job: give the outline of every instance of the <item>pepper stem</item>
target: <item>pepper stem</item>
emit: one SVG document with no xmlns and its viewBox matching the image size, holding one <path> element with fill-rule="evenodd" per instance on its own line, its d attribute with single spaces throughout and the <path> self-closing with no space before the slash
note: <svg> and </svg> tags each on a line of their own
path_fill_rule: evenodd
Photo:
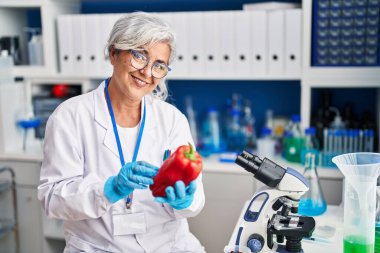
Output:
<svg viewBox="0 0 380 253">
<path fill-rule="evenodd" d="M 190 144 L 192 143 L 188 143 L 188 144 L 190 148 L 190 150 L 185 152 L 185 156 L 189 159 L 192 160 L 196 160 L 195 152 L 193 151 L 195 151 L 193 146 Z"/>
</svg>

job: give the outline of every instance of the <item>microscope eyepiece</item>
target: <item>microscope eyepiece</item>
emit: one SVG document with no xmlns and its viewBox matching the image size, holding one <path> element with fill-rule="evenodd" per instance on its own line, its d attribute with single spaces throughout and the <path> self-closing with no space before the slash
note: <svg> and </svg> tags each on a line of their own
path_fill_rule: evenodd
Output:
<svg viewBox="0 0 380 253">
<path fill-rule="evenodd" d="M 277 164 L 270 160 L 266 158 L 262 160 L 257 156 L 250 153 L 244 150 L 241 154 L 236 157 L 235 163 L 242 167 L 249 172 L 251 172 L 258 180 L 271 187 L 275 187 L 281 180 L 286 171 L 286 170 Z"/>
<path fill-rule="evenodd" d="M 254 175 L 256 174 L 259 168 L 260 164 L 258 166 L 255 162 L 255 157 L 261 161 L 258 157 L 253 155 L 246 151 L 244 151 L 239 155 L 238 155 L 235 161 L 235 163 L 242 167 L 249 172 L 250 172 Z"/>
</svg>

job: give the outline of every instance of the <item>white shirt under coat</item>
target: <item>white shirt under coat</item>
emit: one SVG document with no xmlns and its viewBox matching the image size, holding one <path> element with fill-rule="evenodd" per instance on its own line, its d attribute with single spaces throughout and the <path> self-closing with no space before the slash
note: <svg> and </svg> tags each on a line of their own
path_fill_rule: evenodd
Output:
<svg viewBox="0 0 380 253">
<path fill-rule="evenodd" d="M 49 118 L 46 128 L 44 148 L 44 157 L 42 165 L 38 190 L 38 197 L 47 216 L 53 218 L 64 220 L 64 224 L 66 245 L 65 252 L 129 252 L 133 253 L 204 252 L 199 242 L 189 231 L 186 218 L 196 216 L 203 208 L 205 200 L 201 174 L 197 180 L 197 188 L 193 202 L 188 208 L 181 210 L 175 210 L 168 205 L 155 202 L 150 190 L 134 190 L 133 197 L 132 210 L 140 209 L 145 213 L 147 229 L 147 233 L 134 235 L 113 236 L 112 221 L 112 212 L 125 208 L 125 201 L 121 200 L 112 205 L 103 194 L 104 183 L 111 176 L 117 175 L 121 167 L 118 151 L 113 129 L 104 94 L 104 81 L 96 90 L 67 100 L 60 105 Z M 186 118 L 180 111 L 170 104 L 147 95 L 145 99 L 146 107 L 146 120 L 137 160 L 146 161 L 158 167 L 162 164 L 163 155 L 166 148 L 174 151 L 181 145 L 193 143 L 188 122 Z M 129 145 L 122 145 L 126 162 L 131 162 L 134 150 L 128 150 Z M 129 141 L 121 139 L 121 142 Z"/>
</svg>

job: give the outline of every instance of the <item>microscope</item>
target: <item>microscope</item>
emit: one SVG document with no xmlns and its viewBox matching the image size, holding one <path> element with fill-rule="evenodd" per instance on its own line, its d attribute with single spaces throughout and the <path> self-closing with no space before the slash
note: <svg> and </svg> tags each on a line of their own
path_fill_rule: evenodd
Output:
<svg viewBox="0 0 380 253">
<path fill-rule="evenodd" d="M 236 157 L 235 163 L 254 175 L 254 177 L 266 185 L 256 192 L 244 209 L 238 221 L 228 245 L 224 249 L 224 253 L 236 253 L 281 252 L 303 252 L 301 245 L 301 241 L 303 237 L 310 237 L 315 227 L 315 220 L 311 217 L 297 215 L 299 200 L 304 193 L 309 190 L 309 183 L 302 175 L 293 169 L 289 168 L 285 169 L 272 161 L 266 158 L 262 160 L 257 156 L 245 151 Z"/>
</svg>

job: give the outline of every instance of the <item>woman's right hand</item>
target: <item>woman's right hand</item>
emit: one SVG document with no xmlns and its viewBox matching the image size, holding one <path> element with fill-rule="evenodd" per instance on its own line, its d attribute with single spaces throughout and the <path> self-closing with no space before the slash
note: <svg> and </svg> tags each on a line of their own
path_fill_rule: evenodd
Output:
<svg viewBox="0 0 380 253">
<path fill-rule="evenodd" d="M 104 193 L 108 200 L 112 203 L 116 202 L 132 193 L 134 189 L 145 189 L 149 185 L 153 184 L 153 178 L 157 173 L 159 168 L 146 162 L 142 161 L 138 161 L 136 162 L 128 163 L 123 166 L 120 170 L 117 176 L 111 176 L 106 182 L 104 188 Z"/>
</svg>

